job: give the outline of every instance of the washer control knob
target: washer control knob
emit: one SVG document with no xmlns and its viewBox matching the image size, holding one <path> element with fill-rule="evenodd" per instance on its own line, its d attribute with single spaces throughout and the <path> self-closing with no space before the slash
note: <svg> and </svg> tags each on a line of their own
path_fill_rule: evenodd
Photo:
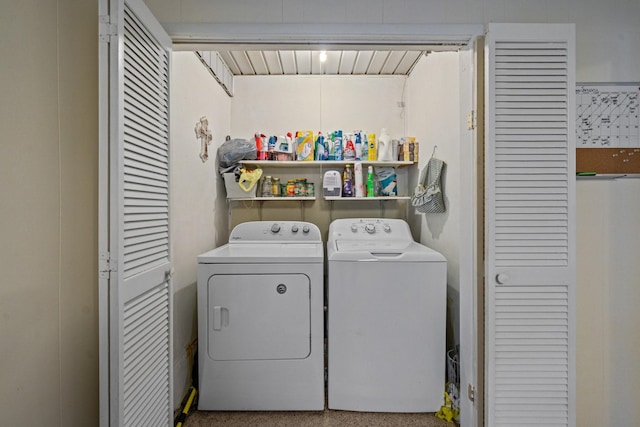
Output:
<svg viewBox="0 0 640 427">
<path fill-rule="evenodd" d="M 390 233 L 391 232 L 391 228 L 389 224 L 384 224 L 383 229 L 386 233 Z"/>
<path fill-rule="evenodd" d="M 365 231 L 370 234 L 374 234 L 375 232 L 375 225 L 370 223 L 365 225 Z"/>
<path fill-rule="evenodd" d="M 308 233 L 310 232 L 310 227 L 307 225 L 303 225 L 303 230 L 302 228 L 303 233 L 307 234 Z"/>
<path fill-rule="evenodd" d="M 298 226 L 294 224 L 293 226 L 292 224 L 291 230 L 293 233 L 297 233 L 299 230 Z"/>
<path fill-rule="evenodd" d="M 279 224 L 273 224 L 271 227 L 271 232 L 274 233 L 274 234 L 279 232 L 281 228 Z"/>
<path fill-rule="evenodd" d="M 501 273 L 496 275 L 496 282 L 499 284 L 504 284 L 508 282 L 509 280 L 509 276 L 505 273 Z"/>
<path fill-rule="evenodd" d="M 351 230 L 353 233 L 357 233 L 358 229 L 357 225 L 356 224 L 352 224 L 351 226 Z"/>
</svg>

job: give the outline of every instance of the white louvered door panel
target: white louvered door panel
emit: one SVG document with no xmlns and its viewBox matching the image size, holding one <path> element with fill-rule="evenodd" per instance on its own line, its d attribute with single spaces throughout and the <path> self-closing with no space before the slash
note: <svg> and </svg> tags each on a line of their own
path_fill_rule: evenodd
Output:
<svg viewBox="0 0 640 427">
<path fill-rule="evenodd" d="M 569 24 L 491 24 L 486 37 L 486 191 L 486 344 L 486 426 L 575 426 L 575 138 L 574 107 L 575 90 L 574 27 Z"/>
<path fill-rule="evenodd" d="M 117 0 L 110 3 L 110 20 L 115 33 L 110 40 L 110 119 L 109 134 L 110 164 L 109 237 L 112 266 L 109 287 L 109 426 L 169 426 L 173 424 L 172 372 L 172 302 L 169 221 L 169 95 L 170 39 L 141 0 Z"/>
</svg>

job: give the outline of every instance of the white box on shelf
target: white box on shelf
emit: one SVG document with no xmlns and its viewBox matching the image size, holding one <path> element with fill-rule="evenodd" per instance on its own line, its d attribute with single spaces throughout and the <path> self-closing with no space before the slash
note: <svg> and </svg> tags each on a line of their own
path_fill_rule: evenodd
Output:
<svg viewBox="0 0 640 427">
<path fill-rule="evenodd" d="M 252 187 L 250 191 L 247 192 L 236 182 L 234 173 L 223 173 L 224 179 L 227 196 L 227 199 L 254 198 L 256 195 L 257 184 Z"/>
</svg>

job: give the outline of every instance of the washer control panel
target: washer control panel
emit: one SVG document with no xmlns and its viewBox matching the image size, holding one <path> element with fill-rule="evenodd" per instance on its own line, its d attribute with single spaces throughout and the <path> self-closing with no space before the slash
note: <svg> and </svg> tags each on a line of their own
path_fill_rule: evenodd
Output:
<svg viewBox="0 0 640 427">
<path fill-rule="evenodd" d="M 238 224 L 232 231 L 229 239 L 230 243 L 237 242 L 239 243 L 260 241 L 267 242 L 288 242 L 292 243 L 299 242 L 322 242 L 320 231 L 316 225 L 308 222 L 300 221 L 252 221 Z"/>
<path fill-rule="evenodd" d="M 398 239 L 413 238 L 408 225 L 404 220 L 398 219 L 370 218 L 364 218 L 360 219 L 342 219 L 336 220 L 331 224 L 329 234 L 329 240 L 338 238 L 347 239 Z"/>
</svg>

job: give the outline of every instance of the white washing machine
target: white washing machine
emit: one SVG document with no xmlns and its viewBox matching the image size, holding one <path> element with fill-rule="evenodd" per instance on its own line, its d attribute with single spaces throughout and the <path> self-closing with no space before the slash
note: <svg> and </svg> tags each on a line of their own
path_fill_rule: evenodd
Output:
<svg viewBox="0 0 640 427">
<path fill-rule="evenodd" d="M 435 412 L 442 406 L 445 387 L 446 351 L 445 317 L 446 313 L 446 260 L 441 254 L 414 241 L 407 223 L 399 219 L 338 219 L 330 224 L 327 246 L 328 274 L 328 407 L 332 409 L 374 412 Z"/>
<path fill-rule="evenodd" d="M 324 249 L 319 228 L 312 223 L 287 221 L 271 222 L 258 221 L 239 224 L 231 232 L 229 243 L 198 257 L 198 297 L 199 410 L 323 410 L 325 405 L 324 368 L 324 298 L 323 286 Z"/>
</svg>

